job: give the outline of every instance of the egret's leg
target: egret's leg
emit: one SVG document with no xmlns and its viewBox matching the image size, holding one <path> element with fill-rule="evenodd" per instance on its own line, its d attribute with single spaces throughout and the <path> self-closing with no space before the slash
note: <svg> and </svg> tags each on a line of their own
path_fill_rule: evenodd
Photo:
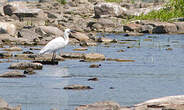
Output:
<svg viewBox="0 0 184 110">
<path fill-rule="evenodd" d="M 56 51 L 54 51 L 52 57 L 52 61 L 54 61 L 56 57 Z"/>
</svg>

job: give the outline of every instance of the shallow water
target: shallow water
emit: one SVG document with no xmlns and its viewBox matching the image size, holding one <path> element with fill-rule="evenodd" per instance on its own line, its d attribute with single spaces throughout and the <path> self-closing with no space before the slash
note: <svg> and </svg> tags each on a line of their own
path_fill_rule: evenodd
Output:
<svg viewBox="0 0 184 110">
<path fill-rule="evenodd" d="M 35 75 L 31 75 L 24 78 L 0 78 L 0 96 L 11 105 L 22 104 L 22 110 L 49 110 L 52 108 L 56 108 L 60 110 L 73 110 L 76 106 L 93 103 L 99 101 L 111 100 L 120 103 L 120 105 L 133 105 L 147 100 L 152 98 L 156 98 L 164 96 L 177 95 L 183 94 L 184 90 L 184 58 L 184 35 L 147 35 L 140 37 L 125 37 L 122 35 L 107 34 L 106 37 L 122 40 L 123 43 L 107 44 L 109 45 L 100 44 L 96 47 L 90 47 L 83 53 L 95 52 L 102 53 L 108 58 L 117 58 L 135 60 L 135 62 L 117 62 L 113 61 L 91 62 L 82 62 L 78 59 L 74 60 L 67 60 L 58 64 L 60 65 L 44 65 L 43 70 L 38 70 Z M 95 89 L 87 90 L 64 90 L 63 87 L 72 84 L 77 84 L 88 85 Z M 1 72 L 9 71 L 8 67 L 11 63 L 0 63 Z M 63 49 L 64 52 L 73 52 L 72 49 L 80 47 L 70 45 Z M 101 64 L 100 68 L 89 68 L 89 64 Z M 100 81 L 88 81 L 86 80 L 93 77 L 98 77 Z M 116 52 L 123 49 L 126 52 Z M 13 60 L 13 62 L 18 62 L 22 60 Z M 124 41 L 126 40 L 137 40 L 135 41 Z M 167 48 L 172 48 L 172 50 L 167 50 Z M 28 50 L 28 47 L 23 47 L 27 50 Z M 112 87 L 115 89 L 110 89 Z"/>
</svg>

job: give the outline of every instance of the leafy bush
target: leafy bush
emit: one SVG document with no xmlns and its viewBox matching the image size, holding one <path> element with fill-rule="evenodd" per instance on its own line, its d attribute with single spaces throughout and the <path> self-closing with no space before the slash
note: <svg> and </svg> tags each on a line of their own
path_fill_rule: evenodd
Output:
<svg viewBox="0 0 184 110">
<path fill-rule="evenodd" d="M 169 21 L 171 18 L 184 17 L 184 0 L 170 0 L 165 7 L 165 8 L 162 9 L 158 11 L 153 11 L 145 15 L 143 15 L 143 14 L 137 17 L 134 17 L 134 19 L 147 20 L 154 20 L 165 21 Z"/>
<path fill-rule="evenodd" d="M 62 4 L 66 4 L 66 0 L 57 0 L 58 2 Z"/>
</svg>

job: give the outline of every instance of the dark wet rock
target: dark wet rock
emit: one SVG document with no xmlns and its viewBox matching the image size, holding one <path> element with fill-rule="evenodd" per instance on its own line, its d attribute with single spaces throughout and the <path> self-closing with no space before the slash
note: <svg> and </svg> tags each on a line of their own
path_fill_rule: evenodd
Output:
<svg viewBox="0 0 184 110">
<path fill-rule="evenodd" d="M 37 56 L 33 54 L 15 54 L 14 57 L 16 59 L 27 60 L 31 60 L 36 58 Z"/>
<path fill-rule="evenodd" d="M 24 70 L 24 74 L 28 74 L 29 75 L 37 73 L 36 72 L 35 73 L 33 68 L 27 68 Z"/>
<path fill-rule="evenodd" d="M 0 22 L 0 34 L 5 34 L 6 33 L 10 35 L 15 36 L 16 32 L 17 29 L 15 28 L 17 28 L 14 23 L 10 22 Z"/>
<path fill-rule="evenodd" d="M 38 69 L 38 70 L 42 69 L 43 65 L 41 63 L 37 63 L 25 62 L 20 62 L 18 63 L 12 63 L 9 67 L 9 69 L 24 69 L 29 68 Z"/>
<path fill-rule="evenodd" d="M 41 48 L 39 48 L 31 47 L 30 50 L 41 50 Z"/>
<path fill-rule="evenodd" d="M 127 33 L 123 36 L 143 36 L 145 34 L 136 32 L 129 32 L 131 33 Z"/>
<path fill-rule="evenodd" d="M 12 47 L 3 49 L 3 51 L 22 51 L 22 48 L 15 46 L 16 47 Z"/>
<path fill-rule="evenodd" d="M 121 7 L 120 5 L 113 3 L 100 3 L 94 6 L 95 16 L 95 17 L 99 17 L 97 18 L 102 17 L 108 17 L 110 16 L 113 17 L 111 16 L 115 17 L 113 16 L 117 17 L 122 16 L 124 12 L 126 9 Z"/>
<path fill-rule="evenodd" d="M 9 52 L 4 52 L 0 53 L 0 58 L 8 58 L 14 56 Z"/>
<path fill-rule="evenodd" d="M 72 50 L 74 51 L 84 51 L 88 50 L 88 48 L 82 47 L 83 48 L 78 48 Z"/>
<path fill-rule="evenodd" d="M 71 90 L 69 89 L 74 90 L 81 90 L 92 89 L 94 89 L 89 86 L 87 86 L 75 84 L 74 85 L 70 85 L 63 88 L 66 89 Z"/>
<path fill-rule="evenodd" d="M 95 77 L 93 78 L 89 78 L 88 81 L 98 81 L 99 79 Z"/>
<path fill-rule="evenodd" d="M 95 53 L 87 53 L 89 54 L 85 54 L 84 57 L 85 60 L 93 60 L 91 61 L 95 60 L 93 61 L 98 60 L 105 60 L 105 56 L 103 54 Z"/>
<path fill-rule="evenodd" d="M 58 65 L 59 62 L 55 60 L 53 62 L 50 58 L 50 60 L 35 60 L 32 62 L 36 63 L 40 63 L 44 65 Z"/>
<path fill-rule="evenodd" d="M 24 51 L 23 54 L 35 54 L 31 51 Z"/>
<path fill-rule="evenodd" d="M 83 42 L 87 42 L 89 39 L 89 38 L 86 34 L 78 32 L 76 32 L 74 33 L 70 36 L 78 40 Z"/>
<path fill-rule="evenodd" d="M 61 56 L 65 58 L 76 58 L 83 59 L 84 58 L 84 54 L 82 53 L 61 53 Z"/>
<path fill-rule="evenodd" d="M 108 58 L 105 60 L 110 61 L 123 62 L 135 62 L 135 60 L 131 60 L 119 59 Z"/>
<path fill-rule="evenodd" d="M 98 68 L 102 65 L 100 64 L 93 64 L 88 67 L 90 68 Z"/>
<path fill-rule="evenodd" d="M 118 103 L 111 101 L 105 101 L 103 102 L 97 102 L 93 104 L 86 105 L 82 105 L 76 108 L 75 110 L 120 110 L 120 105 Z"/>
<path fill-rule="evenodd" d="M 0 77 L 7 78 L 17 78 L 26 77 L 22 72 L 18 71 L 10 71 L 8 72 L 7 72 L 0 74 Z"/>
<path fill-rule="evenodd" d="M 114 89 L 114 87 L 110 87 L 109 89 Z"/>
</svg>

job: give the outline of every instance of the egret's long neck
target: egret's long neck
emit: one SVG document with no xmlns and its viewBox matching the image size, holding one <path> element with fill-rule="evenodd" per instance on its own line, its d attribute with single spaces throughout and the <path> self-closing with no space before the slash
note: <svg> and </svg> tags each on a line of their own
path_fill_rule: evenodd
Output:
<svg viewBox="0 0 184 110">
<path fill-rule="evenodd" d="M 64 40 L 67 41 L 69 40 L 69 33 L 68 32 L 64 32 Z"/>
</svg>

